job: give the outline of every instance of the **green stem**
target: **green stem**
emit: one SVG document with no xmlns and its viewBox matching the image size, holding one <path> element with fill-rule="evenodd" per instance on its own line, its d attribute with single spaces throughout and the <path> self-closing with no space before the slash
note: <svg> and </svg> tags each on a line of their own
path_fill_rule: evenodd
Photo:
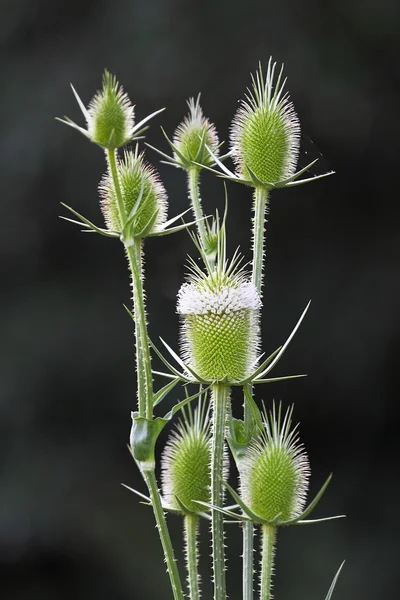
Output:
<svg viewBox="0 0 400 600">
<path fill-rule="evenodd" d="M 272 581 L 274 558 L 276 535 L 276 527 L 268 524 L 262 524 L 262 547 L 261 570 L 260 600 L 271 600 L 272 596 Z"/>
<path fill-rule="evenodd" d="M 184 596 L 173 548 L 161 502 L 160 493 L 158 489 L 154 470 L 142 471 L 144 477 L 147 484 L 152 504 L 158 530 L 164 553 L 166 563 L 174 598 L 176 600 L 184 600 Z"/>
<path fill-rule="evenodd" d="M 263 276 L 264 247 L 266 210 L 268 203 L 268 189 L 262 188 L 256 188 L 254 194 L 254 206 L 253 229 L 253 258 L 252 281 L 260 295 L 262 290 Z"/>
<path fill-rule="evenodd" d="M 211 471 L 211 503 L 218 507 L 223 507 L 224 492 L 222 483 L 223 475 L 225 434 L 227 407 L 229 396 L 229 387 L 223 384 L 214 384 L 212 388 L 213 416 L 212 454 Z M 223 514 L 214 510 L 212 513 L 212 537 L 213 559 L 214 593 L 214 600 L 226 600 L 225 560 L 224 543 L 224 535 Z"/>
<path fill-rule="evenodd" d="M 263 188 L 256 188 L 254 195 L 253 239 L 253 256 L 252 281 L 261 296 L 263 273 L 265 220 L 266 210 L 268 202 L 268 190 Z M 243 600 L 253 600 L 254 551 L 254 526 L 252 522 L 245 522 L 243 526 Z M 244 426 L 247 440 L 250 433 L 252 422 L 252 417 L 250 408 L 246 401 L 244 404 Z"/>
<path fill-rule="evenodd" d="M 106 155 L 107 159 L 113 184 L 115 191 L 121 228 L 121 232 L 126 222 L 126 217 L 127 217 L 123 200 L 118 172 L 117 167 L 117 150 L 106 149 Z"/>
<path fill-rule="evenodd" d="M 201 242 L 202 247 L 205 248 L 207 239 L 207 231 L 204 220 L 199 220 L 204 218 L 202 207 L 200 195 L 199 190 L 200 170 L 196 167 L 192 167 L 188 172 L 188 178 L 189 192 L 190 198 L 192 205 L 192 209 L 196 220 L 199 221 L 197 224 L 198 231 Z"/>
<path fill-rule="evenodd" d="M 138 384 L 138 408 L 139 416 L 144 416 L 151 421 L 153 417 L 153 387 L 151 365 L 151 359 L 147 329 L 142 273 L 142 240 L 135 238 L 133 241 L 129 239 L 129 243 L 125 243 L 125 247 L 132 276 L 132 282 L 134 306 L 136 345 L 136 360 Z M 117 167 L 117 158 L 116 151 L 107 149 L 106 154 L 116 197 L 119 217 L 122 231 L 126 221 L 126 213 L 121 190 Z"/>
<path fill-rule="evenodd" d="M 199 521 L 199 517 L 194 514 L 187 514 L 184 518 L 184 525 L 185 543 L 188 578 L 189 596 L 191 600 L 200 600 L 200 592 L 198 567 L 197 534 Z"/>
<path fill-rule="evenodd" d="M 145 415 L 148 420 L 152 420 L 153 416 L 153 386 L 149 340 L 147 330 L 147 326 L 143 286 L 142 275 L 142 240 L 135 238 L 133 246 L 128 246 L 127 251 L 132 272 L 132 280 L 135 308 L 135 319 L 138 325 L 139 339 L 139 343 L 141 358 L 138 363 L 137 367 L 144 373 L 145 397 Z"/>
<path fill-rule="evenodd" d="M 132 262 L 131 254 L 127 253 L 132 278 L 133 306 L 135 327 L 136 349 L 136 364 L 138 396 L 138 408 L 139 416 L 144 417 L 146 414 L 146 396 L 145 371 L 143 361 L 143 355 L 142 336 L 139 324 L 139 317 L 137 309 L 137 291 L 134 282 Z M 135 262 L 138 266 L 140 275 L 142 280 L 142 254 L 140 251 L 138 256 L 135 252 Z"/>
<path fill-rule="evenodd" d="M 200 240 L 201 246 L 206 254 L 210 270 L 212 273 L 215 267 L 216 255 L 214 251 L 210 251 L 207 228 L 204 220 L 204 216 L 201 201 L 199 188 L 200 176 L 200 169 L 196 167 L 192 167 L 188 172 L 188 178 L 189 194 L 193 211 L 195 218 L 198 221 L 197 225 L 198 233 Z"/>
</svg>

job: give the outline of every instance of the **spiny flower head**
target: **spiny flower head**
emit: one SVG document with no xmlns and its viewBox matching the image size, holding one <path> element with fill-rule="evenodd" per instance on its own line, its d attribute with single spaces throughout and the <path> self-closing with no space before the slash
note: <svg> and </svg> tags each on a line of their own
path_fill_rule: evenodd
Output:
<svg viewBox="0 0 400 600">
<path fill-rule="evenodd" d="M 118 176 L 126 217 L 130 222 L 133 237 L 144 237 L 157 230 L 165 221 L 167 213 L 167 195 L 164 187 L 155 170 L 144 160 L 143 153 L 139 153 L 137 146 L 135 151 L 124 151 L 123 159 L 118 161 L 117 166 Z M 107 173 L 102 179 L 99 188 L 101 199 L 101 208 L 108 228 L 113 231 L 121 232 L 125 224 L 121 222 L 115 189 L 111 175 Z"/>
<path fill-rule="evenodd" d="M 308 459 L 303 447 L 299 442 L 297 426 L 291 430 L 291 419 L 293 408 L 288 410 L 282 420 L 280 405 L 277 415 L 274 405 L 272 412 L 264 414 L 264 427 L 260 436 L 253 441 L 243 461 L 243 467 L 241 471 L 241 496 L 248 507 L 265 521 L 273 521 L 279 514 L 279 521 L 285 521 L 295 518 L 300 515 L 305 503 L 310 471 Z"/>
<path fill-rule="evenodd" d="M 262 185 L 279 182 L 292 176 L 295 172 L 299 152 L 300 130 L 300 124 L 288 94 L 283 92 L 286 79 L 282 82 L 283 66 L 274 86 L 274 78 L 276 63 L 272 64 L 270 59 L 265 80 L 262 72 L 261 65 L 255 77 L 252 77 L 252 90 L 248 90 L 245 100 L 242 100 L 231 127 L 231 152 L 236 168 L 238 176 L 250 181 L 255 178 L 260 181 Z"/>
<path fill-rule="evenodd" d="M 204 510 L 195 501 L 210 503 L 210 487 L 211 483 L 210 464 L 211 458 L 210 427 L 209 413 L 205 409 L 204 404 L 200 403 L 193 416 L 192 411 L 184 412 L 184 418 L 178 424 L 175 432 L 170 436 L 162 456 L 162 473 L 163 495 L 167 505 L 173 509 L 181 511 L 183 504 L 192 514 Z"/>
<path fill-rule="evenodd" d="M 57 120 L 77 130 L 90 140 L 105 149 L 114 150 L 123 146 L 134 139 L 138 138 L 147 128 L 142 126 L 154 116 L 165 109 L 162 109 L 154 112 L 135 125 L 134 118 L 134 108 L 127 95 L 114 76 L 105 69 L 103 77 L 102 89 L 97 92 L 87 109 L 72 85 L 73 92 L 87 123 L 87 129 L 82 128 L 67 117 Z"/>
<path fill-rule="evenodd" d="M 219 251 L 216 270 L 204 274 L 193 261 L 190 265 L 192 271 L 187 283 L 183 284 L 178 294 L 177 311 L 182 317 L 181 341 L 184 359 L 197 375 L 206 382 L 223 381 L 232 383 L 240 381 L 248 375 L 256 362 L 259 345 L 259 312 L 261 301 L 255 287 L 247 278 L 245 273 L 237 268 L 238 260 L 236 256 L 229 264 Z"/>
<path fill-rule="evenodd" d="M 217 132 L 215 127 L 204 115 L 199 103 L 200 101 L 200 95 L 195 99 L 191 97 L 187 103 L 189 107 L 189 114 L 177 128 L 173 136 L 174 156 L 175 161 L 182 167 L 186 169 L 193 167 L 195 162 L 205 166 L 212 165 L 214 161 L 210 155 L 206 147 L 208 147 L 214 154 L 218 155 L 219 142 Z"/>
<path fill-rule="evenodd" d="M 92 140 L 101 146 L 111 149 L 116 149 L 126 144 L 132 138 L 132 131 L 134 124 L 134 109 L 127 95 L 117 81 L 115 76 L 112 75 L 106 70 L 103 77 L 103 84 L 102 88 L 94 97 L 90 103 L 88 109 L 88 132 Z"/>
</svg>

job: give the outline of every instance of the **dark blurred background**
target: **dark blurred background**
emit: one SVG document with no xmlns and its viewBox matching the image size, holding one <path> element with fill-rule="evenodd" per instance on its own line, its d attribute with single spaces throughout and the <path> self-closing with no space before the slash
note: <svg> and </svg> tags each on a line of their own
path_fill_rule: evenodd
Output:
<svg viewBox="0 0 400 600">
<path fill-rule="evenodd" d="M 104 66 L 116 73 L 132 99 L 139 119 L 165 105 L 168 110 L 152 122 L 147 142 L 168 151 L 158 125 L 162 124 L 171 135 L 186 111 L 185 99 L 201 91 L 204 110 L 216 125 L 221 139 L 227 140 L 230 121 L 259 60 L 265 65 L 270 55 L 284 64 L 291 94 L 302 123 L 305 159 L 321 157 L 317 173 L 332 168 L 338 174 L 322 181 L 272 194 L 269 222 L 263 334 L 264 350 L 271 351 L 287 337 L 309 298 L 313 300 L 309 314 L 275 374 L 308 372 L 308 379 L 266 386 L 258 393 L 268 404 L 274 399 L 297 403 L 295 411 L 312 465 L 311 493 L 315 493 L 331 470 L 335 476 L 315 515 L 348 514 L 348 520 L 282 531 L 277 556 L 276 597 L 323 600 L 340 561 L 348 559 L 334 597 L 345 600 L 398 597 L 398 510 L 399 494 L 397 436 L 400 327 L 398 162 L 399 118 L 399 4 L 394 0 L 274 1 L 92 0 L 1 0 L 0 27 L 2 89 L 0 98 L 1 212 L 0 513 L 0 597 L 4 600 L 171 598 L 151 510 L 120 486 L 121 481 L 146 491 L 126 448 L 135 396 L 132 326 L 121 304 L 129 302 L 129 281 L 121 245 L 117 241 L 81 234 L 79 228 L 58 219 L 64 202 L 101 224 L 96 187 L 105 169 L 102 151 L 53 119 L 65 115 L 84 123 L 68 84 L 72 81 L 86 104 L 99 86 Z M 146 243 L 146 282 L 151 336 L 161 335 L 177 348 L 175 296 L 182 281 L 186 254 L 194 251 L 186 233 Z M 230 184 L 229 244 L 231 251 L 239 244 L 248 259 L 251 191 Z M 187 208 L 185 173 L 159 164 L 170 197 L 170 216 Z M 228 530 L 230 598 L 240 600 L 240 530 Z M 205 174 L 202 189 L 207 213 L 223 206 L 223 184 Z M 211 598 L 206 527 L 202 530 L 204 598 Z M 178 518 L 169 518 L 175 542 L 179 547 L 181 523 Z M 157 154 L 148 150 L 148 159 L 158 164 Z"/>
</svg>

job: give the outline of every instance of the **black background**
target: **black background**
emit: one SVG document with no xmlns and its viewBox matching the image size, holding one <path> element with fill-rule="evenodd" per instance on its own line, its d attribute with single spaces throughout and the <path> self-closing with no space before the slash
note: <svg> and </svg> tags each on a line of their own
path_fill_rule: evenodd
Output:
<svg viewBox="0 0 400 600">
<path fill-rule="evenodd" d="M 315 514 L 347 513 L 348 520 L 283 531 L 279 540 L 275 597 L 323 599 L 340 561 L 348 559 L 334 597 L 346 600 L 396 597 L 399 492 L 397 439 L 399 331 L 400 327 L 398 161 L 399 120 L 398 3 L 394 0 L 341 0 L 331 3 L 314 0 L 186 2 L 182 0 L 59 1 L 1 0 L 0 30 L 2 83 L 0 97 L 1 209 L 0 516 L 0 595 L 3 600 L 66 598 L 131 599 L 171 597 L 151 511 L 120 486 L 121 481 L 145 490 L 125 446 L 135 401 L 132 326 L 121 304 L 129 302 L 129 281 L 121 245 L 117 241 L 81 234 L 78 228 L 58 219 L 63 201 L 101 224 L 96 186 L 104 170 L 102 151 L 53 119 L 66 114 L 80 123 L 84 122 L 68 85 L 72 81 L 86 104 L 99 86 L 104 66 L 117 74 L 135 104 L 138 119 L 165 105 L 168 110 L 153 122 L 146 140 L 167 151 L 159 124 L 171 134 L 186 111 L 185 99 L 201 91 L 204 110 L 216 125 L 221 139 L 227 140 L 230 121 L 260 59 L 265 66 L 270 55 L 285 65 L 288 84 L 305 136 L 303 159 L 321 157 L 317 173 L 332 168 L 338 174 L 322 181 L 272 194 L 268 231 L 268 251 L 263 320 L 263 347 L 271 351 L 287 337 L 309 298 L 313 300 L 309 314 L 276 373 L 308 372 L 308 379 L 263 387 L 259 397 L 293 402 L 312 467 L 311 493 L 316 491 L 331 470 L 335 478 Z M 183 278 L 185 255 L 193 251 L 186 233 L 146 243 L 146 288 L 152 338 L 160 335 L 177 348 L 175 296 Z M 229 188 L 229 250 L 239 245 L 249 260 L 250 190 L 231 184 Z M 187 208 L 185 173 L 160 164 L 159 169 L 169 194 L 171 216 Z M 240 599 L 240 532 L 235 527 L 228 532 L 230 598 Z M 207 213 L 223 206 L 223 187 L 211 176 L 203 176 L 203 197 Z M 211 598 L 207 527 L 202 528 L 204 598 Z M 180 519 L 170 518 L 175 544 L 180 545 Z M 157 154 L 148 150 L 148 159 L 158 164 Z"/>
</svg>

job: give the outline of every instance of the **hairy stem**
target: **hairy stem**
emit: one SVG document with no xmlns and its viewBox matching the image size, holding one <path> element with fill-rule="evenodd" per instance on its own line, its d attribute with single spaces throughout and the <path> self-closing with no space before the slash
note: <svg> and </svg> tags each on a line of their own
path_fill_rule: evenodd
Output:
<svg viewBox="0 0 400 600">
<path fill-rule="evenodd" d="M 256 188 L 254 195 L 253 239 L 252 283 L 254 284 L 259 294 L 261 295 L 263 276 L 264 246 L 265 230 L 265 218 L 268 201 L 268 190 L 261 188 Z M 243 525 L 243 600 L 253 600 L 254 551 L 254 526 L 252 522 L 245 522 Z M 246 439 L 248 439 L 252 422 L 251 410 L 246 401 L 244 404 L 244 424 Z"/>
<path fill-rule="evenodd" d="M 229 387 L 223 384 L 214 384 L 212 388 L 213 416 L 212 454 L 211 471 L 211 503 L 218 507 L 223 507 L 224 492 L 222 482 L 223 476 L 225 433 L 227 410 L 227 404 L 229 397 Z M 214 592 L 214 600 L 226 600 L 225 558 L 224 545 L 224 533 L 223 514 L 214 510 L 212 513 L 212 538 L 213 560 Z"/>
<path fill-rule="evenodd" d="M 151 364 L 151 359 L 146 317 L 144 295 L 142 276 L 142 251 L 141 247 L 142 241 L 135 238 L 133 246 L 126 247 L 132 272 L 132 281 L 134 297 L 135 311 L 135 320 L 138 325 L 140 358 L 136 367 L 144 373 L 145 395 L 145 415 L 148 420 L 152 420 L 153 416 L 153 386 Z"/>
<path fill-rule="evenodd" d="M 188 180 L 189 194 L 194 215 L 196 220 L 198 221 L 197 226 L 198 233 L 200 240 L 201 246 L 206 254 L 211 272 L 214 270 L 216 258 L 215 252 L 209 249 L 208 234 L 206 224 L 205 224 L 199 189 L 200 173 L 200 169 L 196 167 L 192 167 L 188 172 Z"/>
<path fill-rule="evenodd" d="M 262 547 L 261 570 L 260 600 L 271 600 L 272 596 L 272 580 L 274 559 L 276 535 L 276 527 L 268 524 L 262 524 Z"/>
<path fill-rule="evenodd" d="M 265 227 L 266 211 L 268 203 L 268 189 L 262 188 L 256 188 L 254 194 L 254 206 L 253 229 L 253 255 L 252 278 L 252 282 L 255 286 L 259 294 L 261 295 L 263 280 L 264 245 L 265 243 Z"/>
<path fill-rule="evenodd" d="M 184 524 L 185 546 L 187 566 L 188 576 L 188 584 L 190 600 L 200 600 L 200 580 L 198 570 L 197 530 L 198 532 L 199 517 L 194 514 L 187 514 L 184 518 Z"/>
<path fill-rule="evenodd" d="M 138 392 L 138 408 L 139 416 L 144 416 L 150 420 L 153 418 L 153 388 L 151 366 L 151 359 L 147 329 L 142 273 L 143 268 L 142 263 L 142 239 L 135 239 L 125 244 L 125 247 L 132 276 L 132 282 L 134 306 L 135 329 L 136 343 L 136 357 Z M 121 228 L 122 231 L 126 221 L 126 214 L 118 175 L 116 151 L 108 149 L 106 152 L 108 163 L 115 191 Z"/>
<path fill-rule="evenodd" d="M 184 600 L 184 596 L 173 548 L 161 502 L 160 493 L 157 484 L 154 470 L 142 471 L 147 484 L 152 504 L 158 530 L 164 553 L 166 563 L 174 598 L 174 600 Z"/>
</svg>

